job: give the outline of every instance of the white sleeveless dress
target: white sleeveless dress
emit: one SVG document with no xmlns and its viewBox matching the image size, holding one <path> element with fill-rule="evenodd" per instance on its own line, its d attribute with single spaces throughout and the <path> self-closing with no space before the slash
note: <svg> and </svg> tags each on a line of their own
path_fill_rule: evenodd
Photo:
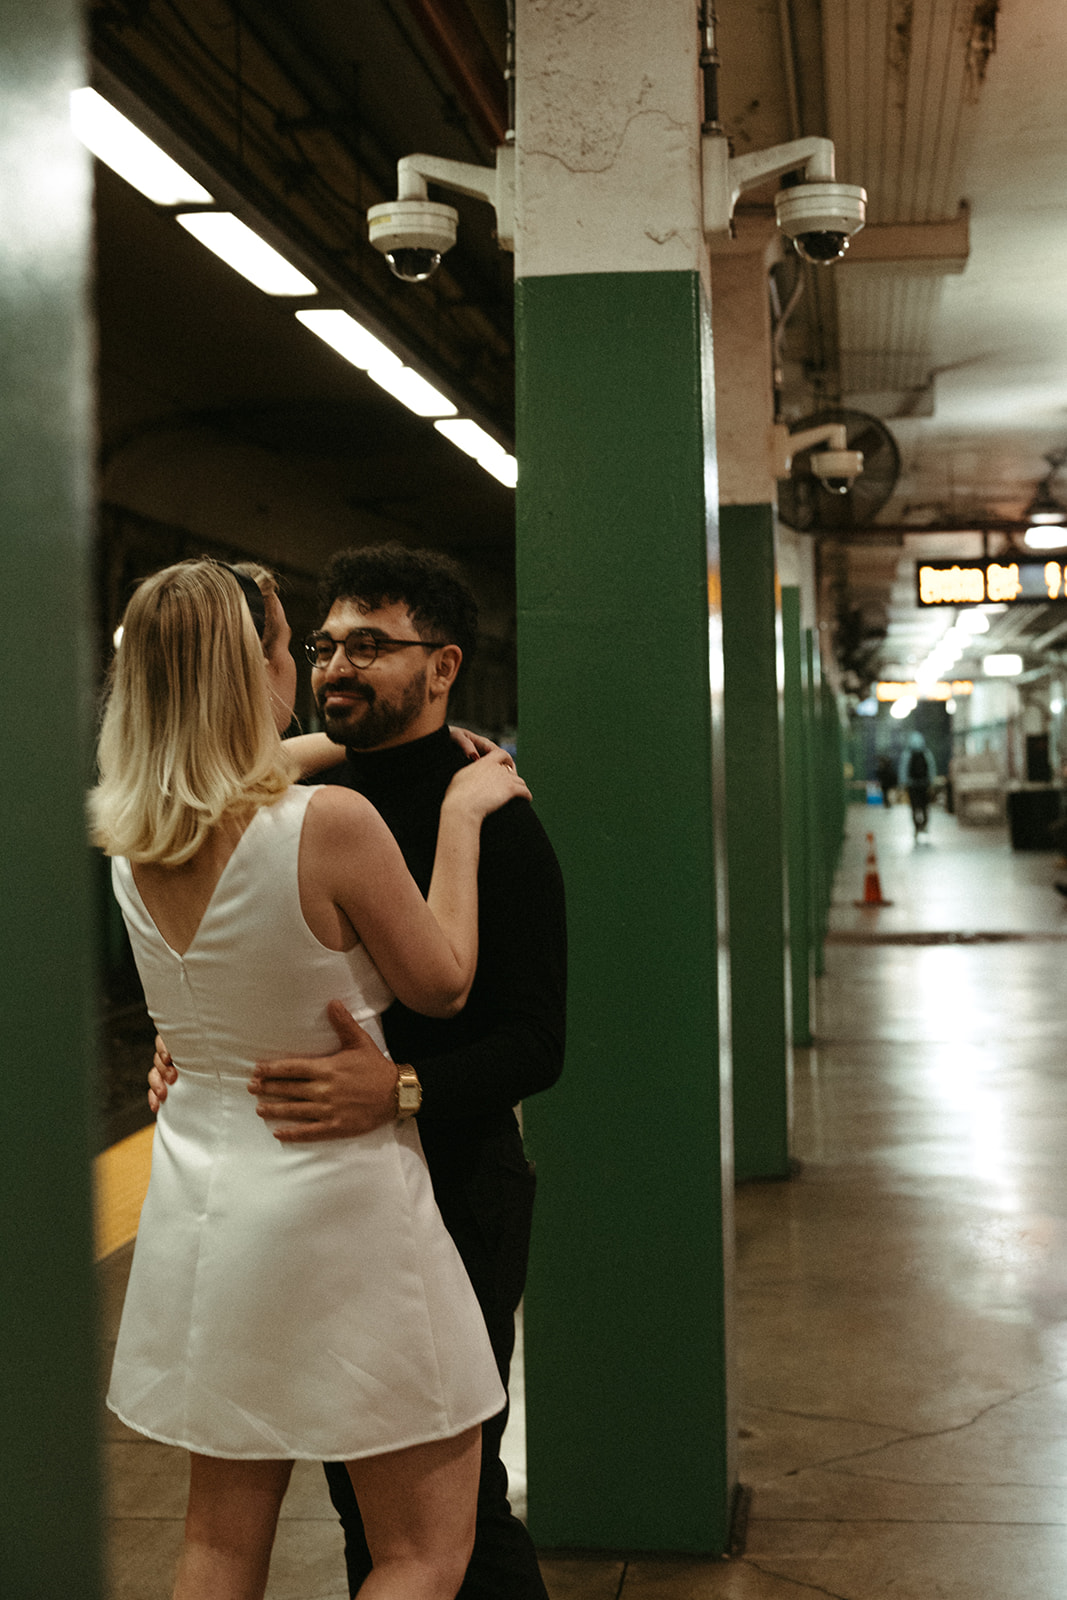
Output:
<svg viewBox="0 0 1067 1600">
<path fill-rule="evenodd" d="M 139 897 L 127 860 L 113 861 L 113 878 L 151 1013 L 180 1071 L 157 1120 L 149 1191 L 143 1208 L 107 1402 L 127 1424 L 148 1436 L 204 1454 L 230 1458 L 354 1459 L 453 1435 L 499 1412 L 505 1399 L 478 1304 L 458 1254 L 439 1216 L 414 1122 L 390 1125 L 362 1137 L 301 1145 L 282 1145 L 258 1114 L 246 1086 L 255 1061 L 337 1049 L 325 1004 L 339 997 L 384 1050 L 378 1015 L 393 998 L 362 946 L 343 954 L 322 947 L 303 921 L 296 868 L 301 830 L 313 789 L 293 788 L 275 805 L 258 810 L 229 859 L 187 954 L 179 956 L 165 943 Z"/>
</svg>

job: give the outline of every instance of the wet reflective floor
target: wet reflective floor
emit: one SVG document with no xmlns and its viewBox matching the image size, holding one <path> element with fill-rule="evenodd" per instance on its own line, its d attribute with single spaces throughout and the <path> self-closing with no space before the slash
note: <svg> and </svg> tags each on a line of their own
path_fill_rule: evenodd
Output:
<svg viewBox="0 0 1067 1600">
<path fill-rule="evenodd" d="M 742 1480 L 752 1492 L 745 1551 L 727 1562 L 545 1554 L 543 1565 L 552 1600 L 967 1600 L 1064 1600 L 1067 1590 L 1067 998 L 1067 901 L 1052 886 L 1067 870 L 1052 853 L 1012 852 L 1003 829 L 965 829 L 940 811 L 917 846 L 905 808 L 853 808 L 818 993 L 815 1048 L 797 1053 L 794 1148 L 801 1167 L 792 1182 L 744 1184 L 738 1191 L 737 1303 Z M 110 1423 L 112 1600 L 165 1598 L 180 1533 L 185 1470 L 179 1454 L 140 1440 Z M 344 1600 L 339 1544 L 317 1468 L 300 1466 L 287 1502 L 268 1593 L 272 1600 Z M 879 878 L 890 907 L 863 909 L 866 829 L 875 832 Z M 128 1252 L 119 1251 L 102 1268 L 109 1320 L 115 1322 Z"/>
</svg>

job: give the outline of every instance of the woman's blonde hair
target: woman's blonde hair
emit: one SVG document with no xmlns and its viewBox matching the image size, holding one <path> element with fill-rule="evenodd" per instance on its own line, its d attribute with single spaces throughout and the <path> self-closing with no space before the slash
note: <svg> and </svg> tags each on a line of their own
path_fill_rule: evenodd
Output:
<svg viewBox="0 0 1067 1600">
<path fill-rule="evenodd" d="M 121 641 L 114 658 L 98 746 L 99 781 L 89 797 L 91 837 L 108 855 L 124 855 L 132 861 L 177 866 L 197 852 L 211 829 L 228 816 L 273 803 L 293 781 L 294 765 L 280 741 L 269 707 L 264 661 L 274 609 L 268 607 L 268 638 L 260 644 L 244 594 L 231 569 L 207 558 L 168 567 L 141 582 L 125 612 Z M 272 574 L 252 563 L 240 566 L 266 597 L 278 589 Z"/>
</svg>

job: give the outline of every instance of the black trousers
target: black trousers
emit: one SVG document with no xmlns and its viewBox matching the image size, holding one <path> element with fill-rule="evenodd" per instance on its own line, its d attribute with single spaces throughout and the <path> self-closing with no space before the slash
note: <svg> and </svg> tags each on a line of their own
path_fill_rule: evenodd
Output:
<svg viewBox="0 0 1067 1600">
<path fill-rule="evenodd" d="M 928 824 L 928 811 L 930 788 L 928 783 L 909 784 L 907 790 L 913 817 L 914 828 L 917 832 L 925 830 Z"/>
<path fill-rule="evenodd" d="M 462 1258 L 481 1307 L 505 1390 L 514 1346 L 514 1317 L 525 1283 L 535 1182 L 524 1156 L 517 1128 L 499 1132 L 480 1144 L 474 1162 L 433 1162 L 433 1144 L 427 1140 L 435 1193 L 444 1220 Z M 524 1525 L 512 1513 L 507 1497 L 507 1472 L 500 1458 L 500 1447 L 508 1412 L 506 1408 L 483 1425 L 475 1543 L 468 1570 L 456 1600 L 548 1600 L 532 1542 Z M 343 1463 L 324 1464 L 331 1498 L 344 1530 L 349 1594 L 355 1596 L 372 1567 L 356 1496 Z"/>
</svg>

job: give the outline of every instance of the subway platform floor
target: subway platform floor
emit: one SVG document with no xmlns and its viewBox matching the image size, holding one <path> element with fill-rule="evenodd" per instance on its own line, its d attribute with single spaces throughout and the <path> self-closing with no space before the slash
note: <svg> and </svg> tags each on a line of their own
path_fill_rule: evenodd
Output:
<svg viewBox="0 0 1067 1600">
<path fill-rule="evenodd" d="M 1067 963 L 1067 902 L 1052 885 L 1067 874 L 1053 853 L 1012 853 L 1003 828 L 968 829 L 934 811 L 928 837 L 916 844 L 907 807 L 854 807 L 836 889 L 811 1049 L 796 1052 L 794 1149 L 800 1166 L 792 1181 L 742 1184 L 737 1193 L 737 1328 L 740 1476 L 752 1499 L 743 1553 L 729 1561 L 545 1552 L 543 1566 L 551 1600 L 1058 1600 L 1067 1594 L 1067 1063 L 1063 974 Z M 109 1417 L 110 1600 L 165 1600 L 179 1543 L 186 1471 L 180 1453 L 140 1439 Z M 340 1543 L 318 1467 L 299 1463 L 283 1514 L 268 1593 L 270 1600 L 344 1600 Z M 117 1251 L 100 1266 L 107 1335 L 114 1339 L 129 1249 Z M 866 830 L 874 832 L 885 908 L 862 908 Z"/>
</svg>

